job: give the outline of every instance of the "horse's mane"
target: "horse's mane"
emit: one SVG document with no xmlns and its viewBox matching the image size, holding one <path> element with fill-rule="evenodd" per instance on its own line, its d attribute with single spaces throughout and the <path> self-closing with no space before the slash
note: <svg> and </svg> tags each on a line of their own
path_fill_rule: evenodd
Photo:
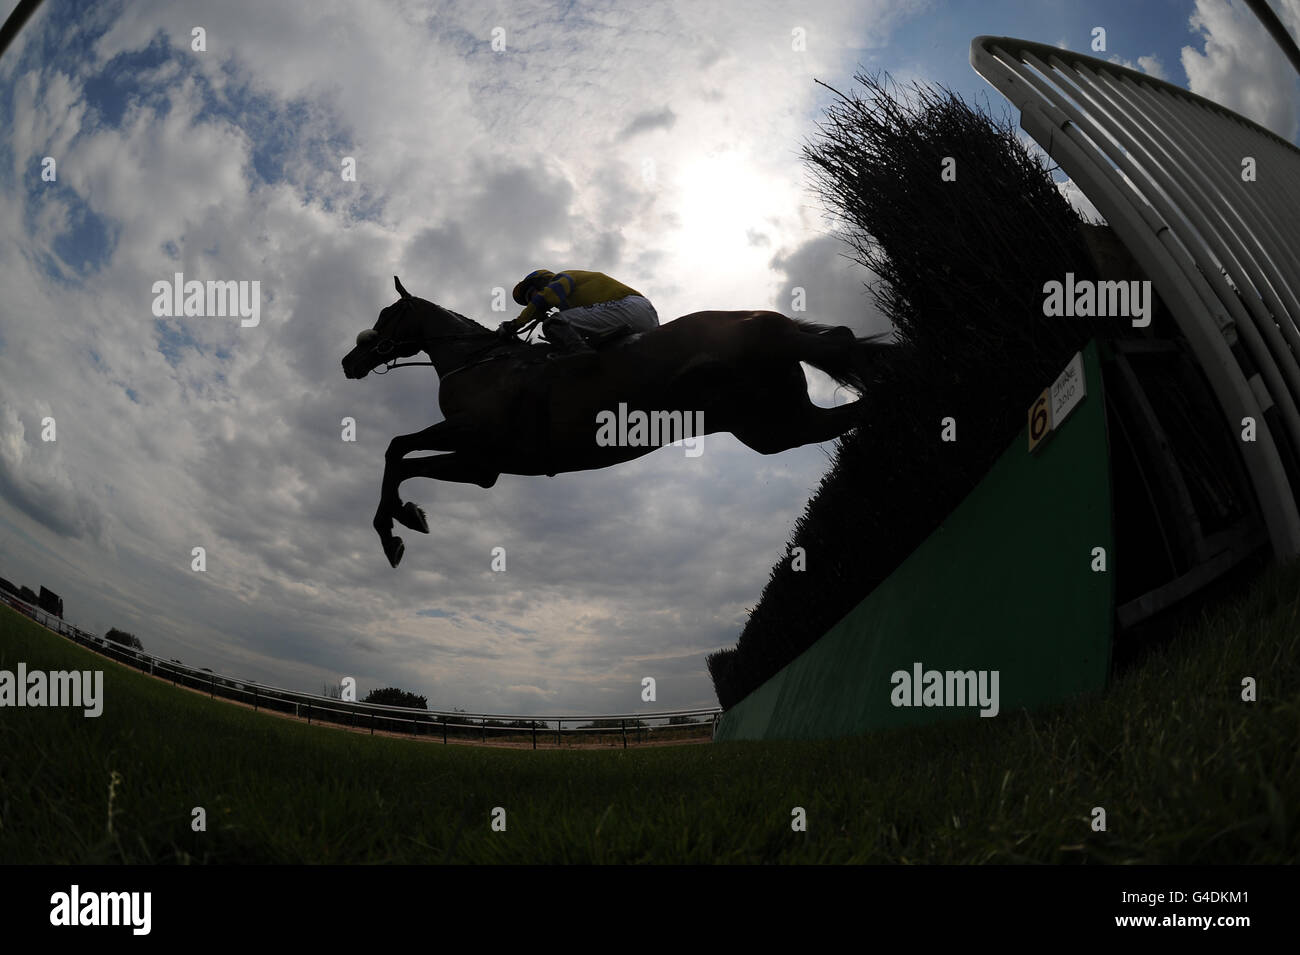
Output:
<svg viewBox="0 0 1300 955">
<path fill-rule="evenodd" d="M 464 331 L 468 334 L 494 334 L 490 329 L 468 317 L 444 306 L 438 306 L 443 311 L 457 320 L 463 327 Z"/>
</svg>

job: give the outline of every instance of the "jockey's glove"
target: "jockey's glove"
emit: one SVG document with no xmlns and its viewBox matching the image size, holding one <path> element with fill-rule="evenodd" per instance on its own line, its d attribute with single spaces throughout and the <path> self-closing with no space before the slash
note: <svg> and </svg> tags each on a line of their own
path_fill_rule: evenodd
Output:
<svg viewBox="0 0 1300 955">
<path fill-rule="evenodd" d="M 498 337 L 503 340 L 511 340 L 516 338 L 517 332 L 517 327 L 511 322 L 507 321 L 502 323 L 498 328 L 496 333 Z"/>
</svg>

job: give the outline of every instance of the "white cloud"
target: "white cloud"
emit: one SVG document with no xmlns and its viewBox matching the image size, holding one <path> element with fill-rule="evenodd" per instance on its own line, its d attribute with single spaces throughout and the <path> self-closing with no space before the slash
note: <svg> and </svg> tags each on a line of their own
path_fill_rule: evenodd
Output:
<svg viewBox="0 0 1300 955">
<path fill-rule="evenodd" d="M 430 509 L 433 534 L 412 540 L 400 571 L 388 568 L 370 526 L 386 441 L 438 419 L 435 378 L 420 370 L 360 383 L 344 381 L 338 363 L 355 333 L 392 300 L 395 271 L 413 292 L 495 325 L 490 293 L 538 265 L 605 269 L 649 294 L 665 319 L 703 308 L 764 308 L 797 277 L 808 286 L 816 321 L 870 322 L 859 280 L 823 238 L 797 149 L 816 121 L 814 76 L 844 76 L 908 6 L 850 4 L 663 5 L 652 19 L 611 2 L 575 8 L 563 19 L 545 5 L 451 3 L 434 8 L 378 3 L 181 2 L 98 7 L 106 29 L 89 54 L 42 64 L 6 55 L 0 94 L 12 94 L 13 128 L 0 131 L 0 155 L 10 160 L 0 197 L 0 573 L 62 592 L 72 620 L 100 631 L 116 625 L 140 634 L 149 649 L 234 674 L 312 689 L 348 673 L 367 685 L 403 684 L 441 707 L 628 709 L 652 659 L 662 707 L 712 702 L 703 655 L 733 641 L 826 460 L 817 446 L 762 459 L 727 436 L 712 437 L 695 462 L 671 448 L 612 470 L 546 479 L 505 478 L 492 490 L 415 481 L 407 494 Z M 178 271 L 189 277 L 261 281 L 262 325 L 198 318 L 154 321 L 151 284 Z M 74 39 L 97 29 L 53 0 L 27 27 Z M 63 261 L 69 243 L 86 241 L 85 215 L 111 232 L 95 268 Z M 60 160 L 57 184 L 30 184 L 31 162 L 48 153 Z M 505 579 L 486 570 L 491 546 L 508 544 L 512 569 Z M 42 446 L 34 429 L 44 413 L 59 419 L 58 445 Z M 126 68 L 117 56 L 166 51 L 160 65 Z M 340 442 L 341 416 L 358 418 L 359 442 Z M 359 184 L 338 176 L 342 154 L 357 157 Z M 119 121 L 107 79 L 128 81 Z M 190 571 L 191 547 L 207 548 L 208 572 Z M 190 29 L 206 28 L 207 53 L 189 51 Z M 507 53 L 491 52 L 492 27 L 506 28 Z M 791 50 L 792 28 L 806 30 L 807 51 Z M 433 607 L 457 616 L 418 616 Z"/>
<path fill-rule="evenodd" d="M 1192 30 L 1198 34 L 1203 49 L 1187 46 L 1182 48 L 1181 61 L 1188 77 L 1190 90 L 1243 115 L 1292 142 L 1300 130 L 1297 108 L 1300 103 L 1295 70 L 1271 36 L 1244 4 L 1233 0 L 1197 0 L 1189 22 Z M 1272 5 L 1279 18 L 1294 36 L 1300 24 L 1300 0 L 1281 0 Z"/>
<path fill-rule="evenodd" d="M 1137 62 L 1140 70 L 1158 79 L 1168 80 L 1169 78 L 1162 63 L 1156 55 L 1153 54 L 1148 56 L 1139 56 Z"/>
</svg>

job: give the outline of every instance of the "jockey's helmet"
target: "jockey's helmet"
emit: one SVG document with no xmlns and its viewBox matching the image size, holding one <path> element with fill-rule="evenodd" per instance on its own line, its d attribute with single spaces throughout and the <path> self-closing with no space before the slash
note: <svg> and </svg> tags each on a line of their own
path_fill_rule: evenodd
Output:
<svg viewBox="0 0 1300 955">
<path fill-rule="evenodd" d="M 548 284 L 555 274 L 543 268 L 532 272 L 514 287 L 513 294 L 514 301 L 521 306 L 527 305 L 532 294 L 539 288 Z"/>
</svg>

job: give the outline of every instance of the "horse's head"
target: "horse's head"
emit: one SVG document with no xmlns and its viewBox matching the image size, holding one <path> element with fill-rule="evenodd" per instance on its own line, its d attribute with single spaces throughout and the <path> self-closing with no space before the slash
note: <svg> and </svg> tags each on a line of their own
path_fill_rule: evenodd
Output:
<svg viewBox="0 0 1300 955">
<path fill-rule="evenodd" d="M 400 299 L 381 311 L 374 326 L 358 333 L 355 346 L 342 360 L 344 373 L 348 379 L 361 379 L 377 367 L 413 356 L 440 340 L 462 337 L 476 333 L 487 334 L 487 330 L 466 318 L 425 300 L 410 295 L 395 275 L 394 280 Z"/>
</svg>

